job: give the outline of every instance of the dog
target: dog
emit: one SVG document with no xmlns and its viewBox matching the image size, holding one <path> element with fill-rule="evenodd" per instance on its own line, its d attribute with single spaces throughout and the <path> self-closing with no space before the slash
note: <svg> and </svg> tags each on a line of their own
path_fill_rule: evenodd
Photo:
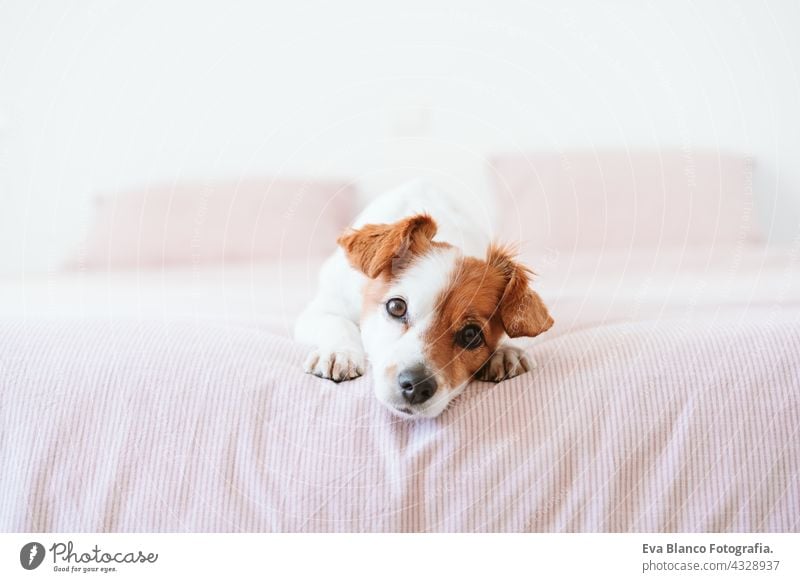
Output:
<svg viewBox="0 0 800 582">
<path fill-rule="evenodd" d="M 516 261 L 515 253 L 508 247 L 491 242 L 483 222 L 469 206 L 419 180 L 382 195 L 369 204 L 355 220 L 352 227 L 337 239 L 338 249 L 322 266 L 317 293 L 295 324 L 295 339 L 314 347 L 303 364 L 305 372 L 340 383 L 364 375 L 368 361 L 373 369 L 375 395 L 392 413 L 403 418 L 432 418 L 441 414 L 473 378 L 496 382 L 530 371 L 534 365 L 528 354 L 511 338 L 534 337 L 548 330 L 554 322 L 540 296 L 529 286 L 533 272 Z"/>
</svg>

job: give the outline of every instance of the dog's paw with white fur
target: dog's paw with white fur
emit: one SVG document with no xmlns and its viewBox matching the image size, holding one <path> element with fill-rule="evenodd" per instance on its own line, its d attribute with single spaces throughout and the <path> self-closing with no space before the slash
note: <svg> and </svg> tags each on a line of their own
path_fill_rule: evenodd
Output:
<svg viewBox="0 0 800 582">
<path fill-rule="evenodd" d="M 498 382 L 518 376 L 535 368 L 536 364 L 525 351 L 517 347 L 509 345 L 502 345 L 501 344 L 475 376 L 479 380 Z"/>
<path fill-rule="evenodd" d="M 330 350 L 322 348 L 317 348 L 310 353 L 304 363 L 304 372 L 323 378 L 339 382 L 353 379 L 363 375 L 366 367 L 366 358 L 363 351 L 355 349 Z"/>
</svg>

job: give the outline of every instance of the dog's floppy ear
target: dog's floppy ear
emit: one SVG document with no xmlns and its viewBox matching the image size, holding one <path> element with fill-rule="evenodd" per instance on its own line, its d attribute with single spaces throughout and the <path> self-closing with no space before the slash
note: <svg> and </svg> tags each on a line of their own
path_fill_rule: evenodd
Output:
<svg viewBox="0 0 800 582">
<path fill-rule="evenodd" d="M 437 224 L 428 214 L 419 214 L 391 224 L 368 224 L 357 230 L 352 230 L 340 236 L 337 242 L 344 250 L 351 265 L 371 278 L 375 278 L 385 271 L 391 273 L 403 268 L 413 256 L 423 253 L 431 246 L 431 242 L 437 231 Z"/>
<path fill-rule="evenodd" d="M 487 262 L 502 272 L 506 283 L 499 305 L 499 314 L 504 328 L 509 337 L 534 337 L 548 330 L 554 322 L 540 296 L 530 288 L 529 283 L 534 272 L 514 260 L 515 254 L 510 248 L 494 245 L 490 245 L 487 255 Z"/>
</svg>

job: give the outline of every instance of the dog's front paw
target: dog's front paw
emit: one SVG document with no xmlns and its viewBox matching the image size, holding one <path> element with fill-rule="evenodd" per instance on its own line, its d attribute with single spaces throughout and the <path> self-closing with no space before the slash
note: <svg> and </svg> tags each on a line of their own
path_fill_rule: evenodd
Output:
<svg viewBox="0 0 800 582">
<path fill-rule="evenodd" d="M 532 359 L 521 349 L 514 346 L 506 345 L 500 345 L 476 375 L 476 378 L 487 381 L 497 382 L 515 377 L 531 370 L 536 367 Z"/>
<path fill-rule="evenodd" d="M 365 354 L 359 350 L 328 350 L 319 348 L 312 351 L 305 360 L 304 367 L 305 372 L 337 382 L 354 379 L 360 376 L 364 373 L 366 362 Z"/>
</svg>

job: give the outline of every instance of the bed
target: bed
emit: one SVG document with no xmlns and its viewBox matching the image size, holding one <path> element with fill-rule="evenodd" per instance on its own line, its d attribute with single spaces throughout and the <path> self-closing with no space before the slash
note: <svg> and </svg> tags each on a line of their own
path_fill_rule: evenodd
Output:
<svg viewBox="0 0 800 582">
<path fill-rule="evenodd" d="M 393 417 L 371 396 L 370 375 L 339 385 L 300 372 L 306 349 L 290 340 L 291 323 L 311 294 L 322 252 L 216 261 L 199 260 L 195 244 L 191 262 L 165 260 L 163 240 L 157 247 L 161 260 L 146 267 L 142 248 L 133 253 L 138 266 L 88 268 L 90 253 L 80 253 L 80 268 L 39 276 L 8 278 L 0 283 L 0 319 L 0 529 L 4 531 L 139 532 L 794 532 L 800 525 L 800 273 L 797 246 L 766 246 L 732 228 L 733 238 L 716 237 L 713 245 L 659 243 L 591 246 L 591 241 L 543 241 L 522 250 L 539 275 L 535 285 L 550 307 L 557 325 L 529 346 L 538 367 L 533 372 L 498 384 L 475 382 L 440 418 L 410 422 Z M 493 166 L 510 185 L 515 171 L 544 177 L 534 155 L 521 160 L 503 159 Z"/>
</svg>

